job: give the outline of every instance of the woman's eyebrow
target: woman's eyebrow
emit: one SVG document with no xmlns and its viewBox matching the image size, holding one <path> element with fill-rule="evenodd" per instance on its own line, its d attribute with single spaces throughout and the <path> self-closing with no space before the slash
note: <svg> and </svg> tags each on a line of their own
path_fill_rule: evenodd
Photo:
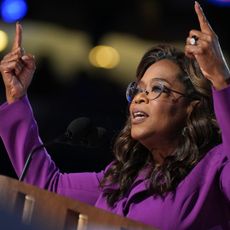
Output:
<svg viewBox="0 0 230 230">
<path fill-rule="evenodd" d="M 170 86 L 174 86 L 172 85 L 174 84 L 167 79 L 163 77 L 153 77 L 152 79 L 151 77 L 150 83 L 152 83 L 156 81 L 164 82 L 170 85 Z M 136 83 L 140 86 L 146 86 L 145 82 L 141 80 Z"/>
<path fill-rule="evenodd" d="M 151 79 L 151 82 L 158 81 L 165 82 L 169 84 L 170 85 L 172 85 L 172 83 L 166 79 L 162 77 L 155 77 Z"/>
</svg>

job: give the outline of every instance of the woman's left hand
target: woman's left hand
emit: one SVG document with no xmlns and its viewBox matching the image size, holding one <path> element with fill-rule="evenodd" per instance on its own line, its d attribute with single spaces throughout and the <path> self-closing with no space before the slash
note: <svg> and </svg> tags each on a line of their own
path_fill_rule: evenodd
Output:
<svg viewBox="0 0 230 230">
<path fill-rule="evenodd" d="M 219 90 L 224 88 L 228 86 L 230 79 L 230 72 L 227 64 L 221 49 L 217 36 L 211 27 L 203 12 L 202 8 L 200 7 L 199 3 L 195 2 L 195 10 L 198 17 L 199 22 L 200 26 L 200 30 L 191 30 L 185 46 L 185 53 L 188 57 L 196 59 L 204 76 L 211 81 L 215 89 Z M 191 40 L 192 36 L 196 40 L 195 44 L 191 44 Z"/>
</svg>

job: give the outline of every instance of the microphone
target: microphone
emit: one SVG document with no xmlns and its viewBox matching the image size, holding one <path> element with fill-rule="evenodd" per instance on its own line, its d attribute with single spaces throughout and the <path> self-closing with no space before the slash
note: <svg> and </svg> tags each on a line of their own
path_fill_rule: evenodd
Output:
<svg viewBox="0 0 230 230">
<path fill-rule="evenodd" d="M 99 127 L 94 126 L 93 122 L 88 118 L 86 117 L 82 117 L 74 120 L 69 124 L 65 133 L 63 137 L 58 140 L 59 143 L 63 143 L 71 145 L 80 145 L 89 148 L 95 148 L 101 146 L 105 141 L 107 132 L 105 128 Z"/>
<path fill-rule="evenodd" d="M 105 128 L 99 127 L 95 127 L 93 123 L 89 118 L 85 117 L 81 117 L 72 121 L 68 126 L 66 132 L 59 137 L 41 145 L 34 147 L 29 154 L 21 174 L 19 178 L 19 181 L 23 181 L 33 156 L 36 151 L 44 147 L 48 147 L 49 146 L 57 143 L 71 145 L 79 145 L 88 148 L 95 148 L 100 147 L 104 142 L 105 144 L 106 136 L 107 132 Z"/>
</svg>

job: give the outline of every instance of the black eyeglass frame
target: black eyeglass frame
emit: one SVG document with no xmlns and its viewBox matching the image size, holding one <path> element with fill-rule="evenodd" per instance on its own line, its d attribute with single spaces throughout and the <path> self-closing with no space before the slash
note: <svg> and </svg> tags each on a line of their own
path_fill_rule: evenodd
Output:
<svg viewBox="0 0 230 230">
<path fill-rule="evenodd" d="M 138 82 L 134 81 L 130 83 L 129 83 L 127 88 L 126 91 L 126 98 L 129 103 L 131 103 L 133 99 L 137 94 L 141 93 L 145 93 L 147 96 L 150 92 L 145 89 L 145 90 L 133 93 L 131 93 L 135 96 L 130 96 L 130 90 L 134 91 L 138 91 L 137 84 L 137 83 Z M 160 93 L 154 98 L 149 100 L 154 100 L 160 97 L 163 92 L 168 93 L 173 92 L 178 94 L 184 97 L 191 98 L 190 96 L 186 94 L 170 88 L 166 86 L 161 82 L 159 82 L 162 88 L 161 89 Z"/>
</svg>

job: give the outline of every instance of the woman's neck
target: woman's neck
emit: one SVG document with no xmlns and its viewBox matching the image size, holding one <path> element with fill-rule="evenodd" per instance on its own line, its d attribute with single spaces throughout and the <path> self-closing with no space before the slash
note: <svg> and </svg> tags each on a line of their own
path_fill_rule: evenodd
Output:
<svg viewBox="0 0 230 230">
<path fill-rule="evenodd" d="M 153 145 L 149 148 L 148 148 L 151 152 L 155 163 L 158 165 L 162 165 L 164 162 L 166 157 L 168 156 L 175 150 L 178 143 L 178 141 L 176 140 L 167 140 L 169 141 L 165 141 L 157 142 L 159 143 Z"/>
</svg>

